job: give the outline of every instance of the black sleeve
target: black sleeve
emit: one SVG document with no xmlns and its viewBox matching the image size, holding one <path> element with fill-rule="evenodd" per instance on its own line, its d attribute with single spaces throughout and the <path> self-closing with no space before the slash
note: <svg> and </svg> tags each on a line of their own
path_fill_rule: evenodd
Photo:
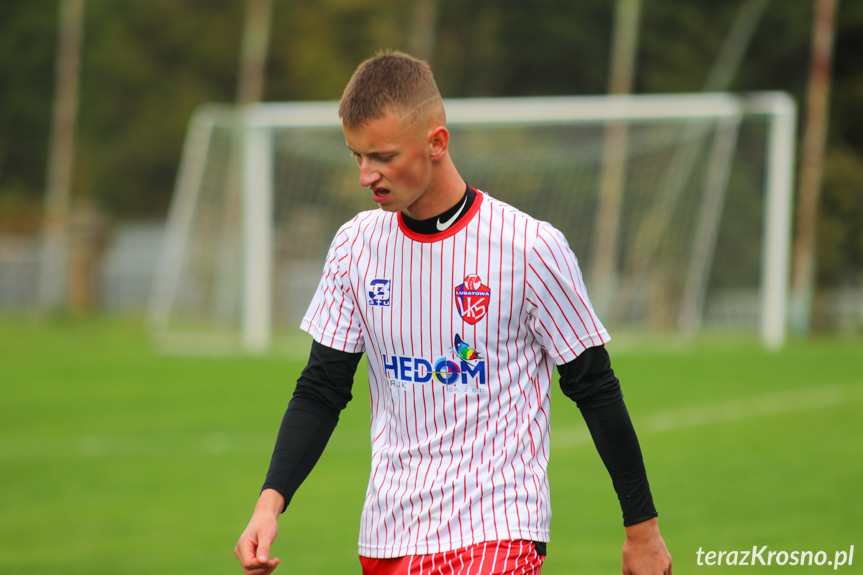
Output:
<svg viewBox="0 0 863 575">
<path fill-rule="evenodd" d="M 338 421 L 340 413 L 352 398 L 351 390 L 355 373 L 363 353 L 350 353 L 332 349 L 313 340 L 308 363 L 301 374 L 280 426 L 268 473 L 262 489 L 274 489 L 285 497 L 285 509 L 296 491 L 318 461 Z"/>
<path fill-rule="evenodd" d="M 638 440 L 625 405 L 619 382 L 612 369 L 609 356 L 603 345 L 586 350 L 572 362 L 559 366 L 561 390 L 577 404 L 587 425 L 600 456 L 610 475 L 621 506 L 625 526 L 633 525 L 658 516 L 654 505 Z"/>
</svg>

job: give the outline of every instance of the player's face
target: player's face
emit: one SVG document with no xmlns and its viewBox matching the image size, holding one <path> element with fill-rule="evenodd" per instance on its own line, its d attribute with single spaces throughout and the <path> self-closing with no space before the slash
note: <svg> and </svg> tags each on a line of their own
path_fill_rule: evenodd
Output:
<svg viewBox="0 0 863 575">
<path fill-rule="evenodd" d="M 409 216 L 418 219 L 433 217 L 435 213 L 426 214 L 431 204 L 432 163 L 430 145 L 422 130 L 400 121 L 396 114 L 391 111 L 356 128 L 343 127 L 346 141 L 360 169 L 360 184 L 370 189 L 374 200 L 382 209 L 392 212 L 403 211 Z"/>
</svg>

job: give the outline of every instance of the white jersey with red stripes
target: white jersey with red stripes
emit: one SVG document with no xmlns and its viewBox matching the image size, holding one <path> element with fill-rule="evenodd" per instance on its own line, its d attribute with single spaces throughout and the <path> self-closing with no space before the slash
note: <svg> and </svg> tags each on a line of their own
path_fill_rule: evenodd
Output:
<svg viewBox="0 0 863 575">
<path fill-rule="evenodd" d="M 444 232 L 429 236 L 410 231 L 399 215 L 381 210 L 360 213 L 339 230 L 331 246 L 320 285 L 301 326 L 322 344 L 345 352 L 366 352 L 370 387 L 372 464 L 360 529 L 359 554 L 379 558 L 437 553 L 492 540 L 549 540 L 550 505 L 548 480 L 550 387 L 554 365 L 569 362 L 587 348 L 605 343 L 610 338 L 591 307 L 575 257 L 559 230 L 479 191 L 469 213 Z"/>
</svg>

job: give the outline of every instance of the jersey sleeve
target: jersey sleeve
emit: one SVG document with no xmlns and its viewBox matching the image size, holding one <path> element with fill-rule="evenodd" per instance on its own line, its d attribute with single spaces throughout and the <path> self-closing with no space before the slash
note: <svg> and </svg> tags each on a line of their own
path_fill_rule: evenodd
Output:
<svg viewBox="0 0 863 575">
<path fill-rule="evenodd" d="M 528 259 L 528 268 L 526 272 L 526 294 L 528 321 L 531 331 L 557 365 L 561 365 L 572 361 L 586 349 L 606 343 L 611 339 L 592 308 L 577 260 L 563 234 L 547 223 L 540 223 L 537 235 Z"/>
<path fill-rule="evenodd" d="M 351 222 L 343 226 L 336 235 L 329 249 L 321 279 L 310 305 L 301 323 L 301 329 L 309 333 L 317 342 L 334 349 L 350 353 L 364 352 L 363 333 L 357 312 L 355 298 L 349 282 L 349 271 L 351 235 Z"/>
</svg>

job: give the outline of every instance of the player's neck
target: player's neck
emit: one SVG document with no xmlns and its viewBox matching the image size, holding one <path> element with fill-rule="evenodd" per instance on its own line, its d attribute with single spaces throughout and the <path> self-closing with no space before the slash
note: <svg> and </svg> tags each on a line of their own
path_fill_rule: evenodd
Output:
<svg viewBox="0 0 863 575">
<path fill-rule="evenodd" d="M 410 217 L 406 213 L 402 212 L 402 221 L 407 228 L 416 233 L 424 235 L 432 235 L 443 232 L 451 228 L 459 222 L 468 213 L 476 198 L 476 191 L 467 184 L 462 183 L 463 187 L 461 196 L 447 209 L 440 213 L 430 218 L 419 220 Z"/>
<path fill-rule="evenodd" d="M 402 210 L 402 214 L 416 221 L 434 218 L 456 205 L 464 196 L 466 184 L 455 167 L 450 157 L 446 156 L 433 164 L 433 172 L 425 191 L 414 204 Z"/>
</svg>

